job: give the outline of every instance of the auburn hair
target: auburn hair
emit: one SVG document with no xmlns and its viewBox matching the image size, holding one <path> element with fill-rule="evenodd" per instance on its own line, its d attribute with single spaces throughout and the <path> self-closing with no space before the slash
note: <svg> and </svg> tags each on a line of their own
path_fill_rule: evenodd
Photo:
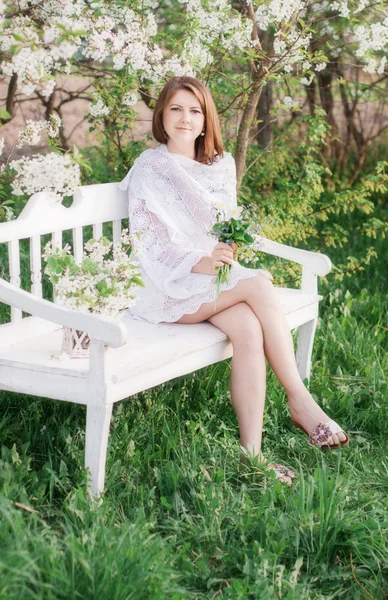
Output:
<svg viewBox="0 0 388 600">
<path fill-rule="evenodd" d="M 174 76 L 167 81 L 160 93 L 154 109 L 152 123 L 152 132 L 154 137 L 158 142 L 166 144 L 168 140 L 168 136 L 164 130 L 163 123 L 163 113 L 171 98 L 178 90 L 183 89 L 187 90 L 193 93 L 200 104 L 204 117 L 204 122 L 205 136 L 199 135 L 195 141 L 195 161 L 205 164 L 212 164 L 217 155 L 221 158 L 223 155 L 223 148 L 219 118 L 216 107 L 209 88 L 196 78 L 189 76 Z"/>
</svg>

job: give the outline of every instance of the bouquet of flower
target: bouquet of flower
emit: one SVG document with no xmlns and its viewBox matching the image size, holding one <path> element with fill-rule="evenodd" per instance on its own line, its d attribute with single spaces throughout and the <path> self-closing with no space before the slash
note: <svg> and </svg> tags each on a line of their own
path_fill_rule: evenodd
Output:
<svg viewBox="0 0 388 600">
<path fill-rule="evenodd" d="M 133 262 L 133 257 L 128 255 L 128 250 L 133 246 L 127 229 L 123 229 L 119 244 L 114 244 L 105 237 L 98 239 L 91 238 L 84 246 L 85 256 L 80 265 L 76 264 L 68 244 L 62 249 L 52 246 L 52 242 L 48 242 L 44 249 L 43 256 L 47 264 L 45 271 L 54 287 L 57 303 L 68 307 L 82 311 L 106 314 L 112 316 L 118 316 L 120 311 L 134 305 L 136 300 L 135 291 L 138 286 L 144 287 L 140 274 Z"/>
<path fill-rule="evenodd" d="M 256 257 L 256 253 L 263 245 L 258 232 L 263 228 L 257 224 L 256 215 L 249 215 L 244 207 L 235 207 L 228 209 L 222 201 L 217 203 L 216 223 L 213 226 L 211 234 L 220 242 L 224 242 L 232 246 L 233 242 L 236 246 L 236 259 L 240 259 L 243 262 L 248 263 Z M 225 264 L 221 267 L 217 267 L 216 292 L 216 300 L 219 295 L 222 282 L 228 283 L 230 272 L 232 265 Z M 214 310 L 216 310 L 216 301 L 215 303 Z"/>
</svg>

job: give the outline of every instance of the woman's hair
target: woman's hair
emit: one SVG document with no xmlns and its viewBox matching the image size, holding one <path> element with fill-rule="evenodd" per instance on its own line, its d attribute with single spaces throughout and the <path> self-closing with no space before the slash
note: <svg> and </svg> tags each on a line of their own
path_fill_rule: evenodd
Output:
<svg viewBox="0 0 388 600">
<path fill-rule="evenodd" d="M 216 155 L 223 156 L 223 146 L 221 136 L 221 130 L 217 110 L 210 91 L 204 84 L 194 77 L 186 76 L 176 76 L 169 79 L 163 88 L 157 100 L 153 114 L 152 125 L 152 132 L 154 137 L 158 142 L 166 144 L 168 140 L 168 136 L 164 130 L 163 123 L 163 111 L 173 95 L 180 89 L 184 89 L 193 93 L 199 102 L 204 116 L 204 124 L 205 136 L 199 135 L 195 141 L 195 146 L 196 160 L 203 164 L 213 163 Z"/>
</svg>

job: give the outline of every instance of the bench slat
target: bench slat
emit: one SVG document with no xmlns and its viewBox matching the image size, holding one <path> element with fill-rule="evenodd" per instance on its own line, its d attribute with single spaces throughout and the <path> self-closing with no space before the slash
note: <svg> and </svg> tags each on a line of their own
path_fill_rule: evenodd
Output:
<svg viewBox="0 0 388 600">
<path fill-rule="evenodd" d="M 79 265 L 81 263 L 83 256 L 83 231 L 82 227 L 77 227 L 72 230 L 73 232 L 73 238 L 74 258 L 75 262 Z"/>
<path fill-rule="evenodd" d="M 52 247 L 62 248 L 62 231 L 57 231 L 52 233 Z"/>
<path fill-rule="evenodd" d="M 121 221 L 120 219 L 118 220 L 114 220 L 113 223 L 113 243 L 116 244 L 120 242 L 121 234 Z"/>
<path fill-rule="evenodd" d="M 102 222 L 93 224 L 93 237 L 96 239 L 98 239 L 102 237 L 103 235 L 103 233 Z"/>
<path fill-rule="evenodd" d="M 21 283 L 20 272 L 20 255 L 19 240 L 13 240 L 8 243 L 9 263 L 10 283 L 20 288 Z M 22 319 L 22 311 L 19 309 L 11 306 L 11 321 L 14 322 L 18 321 Z"/>
<path fill-rule="evenodd" d="M 42 298 L 42 276 L 41 267 L 42 263 L 41 252 L 41 236 L 37 235 L 30 238 L 30 258 L 31 280 L 31 293 L 40 298 Z"/>
<path fill-rule="evenodd" d="M 52 233 L 52 247 L 62 249 L 62 231 L 57 231 Z M 57 298 L 57 294 L 53 290 L 53 301 L 56 302 Z"/>
</svg>

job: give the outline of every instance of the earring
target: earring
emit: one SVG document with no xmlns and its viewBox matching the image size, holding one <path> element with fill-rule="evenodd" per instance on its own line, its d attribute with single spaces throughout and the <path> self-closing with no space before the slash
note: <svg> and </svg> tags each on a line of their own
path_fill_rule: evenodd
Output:
<svg viewBox="0 0 388 600">
<path fill-rule="evenodd" d="M 200 135 L 203 136 L 205 135 L 205 131 L 203 130 Z"/>
</svg>

